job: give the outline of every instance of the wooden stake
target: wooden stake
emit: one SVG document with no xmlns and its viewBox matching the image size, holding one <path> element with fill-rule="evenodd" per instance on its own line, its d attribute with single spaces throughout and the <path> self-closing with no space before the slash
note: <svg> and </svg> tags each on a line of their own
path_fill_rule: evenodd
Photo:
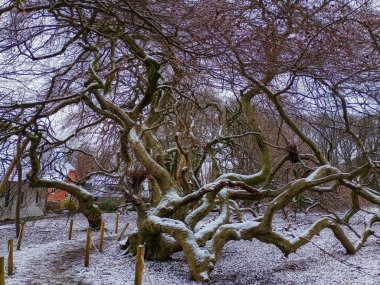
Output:
<svg viewBox="0 0 380 285">
<path fill-rule="evenodd" d="M 134 284 L 137 285 L 142 285 L 143 276 L 144 258 L 145 250 L 144 245 L 139 245 L 137 249 L 136 260 L 135 282 Z"/>
<path fill-rule="evenodd" d="M 85 267 L 89 267 L 90 250 L 91 246 L 91 229 L 90 226 L 87 230 L 86 244 L 85 253 L 85 261 L 84 265 Z"/>
<path fill-rule="evenodd" d="M 14 275 L 13 274 L 13 239 L 9 240 L 8 241 L 8 276 Z"/>
<path fill-rule="evenodd" d="M 0 285 L 5 285 L 5 272 L 4 263 L 5 265 L 4 257 L 0 257 Z"/>
<path fill-rule="evenodd" d="M 120 241 L 122 238 L 124 234 L 127 229 L 127 228 L 129 225 L 128 221 L 125 226 L 121 232 L 117 240 Z"/>
<path fill-rule="evenodd" d="M 102 252 L 103 250 L 103 245 L 104 235 L 105 227 L 105 223 L 106 222 L 102 221 L 100 231 L 99 247 L 99 252 Z"/>
<path fill-rule="evenodd" d="M 69 233 L 68 240 L 71 240 L 72 238 L 73 223 L 73 222 L 72 218 L 70 221 L 69 228 Z"/>
<path fill-rule="evenodd" d="M 116 216 L 115 229 L 115 234 L 119 233 L 118 232 L 119 218 L 119 214 L 118 212 Z"/>
<path fill-rule="evenodd" d="M 20 251 L 21 249 L 21 245 L 23 237 L 25 226 L 25 222 L 22 222 L 21 225 L 20 233 L 18 238 L 17 245 L 17 250 Z"/>
</svg>

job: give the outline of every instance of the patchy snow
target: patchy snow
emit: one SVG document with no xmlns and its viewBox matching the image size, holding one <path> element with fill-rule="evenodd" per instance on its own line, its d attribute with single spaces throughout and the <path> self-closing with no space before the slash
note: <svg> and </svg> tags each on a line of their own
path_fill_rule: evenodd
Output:
<svg viewBox="0 0 380 285">
<path fill-rule="evenodd" d="M 276 247 L 255 240 L 232 242 L 227 243 L 215 268 L 211 275 L 211 284 L 318 284 L 380 284 L 380 245 L 376 237 L 370 237 L 365 246 L 356 255 L 346 255 L 343 248 L 329 230 L 325 230 L 308 244 L 286 259 Z M 105 235 L 104 252 L 100 254 L 92 248 L 89 268 L 84 268 L 84 248 L 87 223 L 81 215 L 73 215 L 74 223 L 73 240 L 67 241 L 67 217 L 61 216 L 27 223 L 21 251 L 14 251 L 15 275 L 6 278 L 6 285 L 26 284 L 45 285 L 72 284 L 95 285 L 133 284 L 135 261 L 133 257 L 121 255 L 117 240 L 118 235 L 114 233 L 115 214 L 105 214 L 106 226 L 107 230 Z M 183 253 L 176 253 L 170 262 L 157 262 L 147 261 L 143 284 L 161 285 L 165 284 L 200 284 L 189 279 L 189 273 Z M 311 214 L 307 216 L 298 215 L 296 220 L 284 221 L 281 216 L 275 216 L 274 229 L 283 231 L 285 236 L 294 237 L 301 233 L 317 219 L 317 215 Z M 7 240 L 14 237 L 14 225 L 2 223 L 0 227 L 0 256 L 7 256 Z M 129 233 L 135 229 L 134 221 L 136 217 L 135 213 L 130 212 L 120 218 L 120 226 L 130 220 Z M 98 244 L 99 232 L 93 232 L 94 245 Z M 364 226 L 356 221 L 355 228 L 363 230 Z M 375 226 L 375 231 L 379 233 L 380 227 Z"/>
<path fill-rule="evenodd" d="M 135 129 L 136 128 L 132 128 L 130 132 L 129 133 L 130 138 L 136 143 L 140 143 L 141 141 L 140 142 L 140 137 L 137 133 Z"/>
<path fill-rule="evenodd" d="M 259 172 L 249 175 L 240 174 L 236 173 L 226 173 L 218 177 L 215 181 L 219 181 L 224 179 L 228 179 L 236 181 L 241 181 L 249 184 L 248 180 L 252 180 L 263 175 L 263 171 L 261 169 Z"/>
<path fill-rule="evenodd" d="M 190 224 L 196 217 L 199 213 L 206 211 L 206 210 L 211 204 L 207 196 L 204 196 L 201 201 L 202 204 L 196 208 L 196 209 L 191 212 L 186 216 L 185 221 L 186 224 Z"/>
<path fill-rule="evenodd" d="M 195 235 L 197 240 L 201 240 L 204 236 L 208 235 L 211 237 L 214 232 L 221 226 L 229 220 L 229 203 L 223 203 L 225 204 L 221 205 L 221 210 L 217 218 L 213 221 L 208 223 L 200 230 Z M 219 193 L 219 197 L 221 197 L 224 199 L 226 199 L 228 195 L 228 190 L 221 190 Z"/>
</svg>

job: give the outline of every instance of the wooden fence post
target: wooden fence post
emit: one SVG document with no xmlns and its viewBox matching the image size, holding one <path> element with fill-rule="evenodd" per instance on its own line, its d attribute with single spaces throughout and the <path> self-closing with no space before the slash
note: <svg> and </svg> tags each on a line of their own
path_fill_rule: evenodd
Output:
<svg viewBox="0 0 380 285">
<path fill-rule="evenodd" d="M 5 269 L 4 262 L 5 264 L 4 257 L 0 257 L 0 285 L 5 285 Z"/>
<path fill-rule="evenodd" d="M 87 232 L 86 240 L 85 257 L 85 261 L 84 265 L 85 267 L 89 267 L 90 250 L 91 246 L 91 227 L 88 227 Z"/>
<path fill-rule="evenodd" d="M 8 276 L 14 275 L 13 274 L 13 239 L 9 240 L 8 241 Z"/>
<path fill-rule="evenodd" d="M 129 225 L 128 221 L 125 226 L 121 232 L 117 240 L 120 241 L 122 238 L 124 234 L 127 229 L 127 228 Z"/>
<path fill-rule="evenodd" d="M 142 285 L 143 275 L 144 259 L 145 249 L 144 245 L 139 245 L 137 249 L 136 260 L 135 280 L 135 285 Z"/>
<path fill-rule="evenodd" d="M 102 252 L 103 250 L 103 243 L 104 237 L 105 225 L 105 221 L 102 221 L 100 231 L 99 247 L 99 252 Z"/>
<path fill-rule="evenodd" d="M 21 249 L 21 245 L 24 233 L 25 226 L 25 222 L 22 222 L 21 225 L 20 233 L 18 238 L 17 245 L 17 250 L 20 251 Z"/>
<path fill-rule="evenodd" d="M 73 223 L 73 222 L 72 218 L 70 221 L 69 228 L 69 233 L 68 240 L 71 240 L 72 238 Z"/>
<path fill-rule="evenodd" d="M 119 233 L 118 232 L 119 218 L 119 214 L 118 212 L 116 216 L 115 229 L 115 234 Z"/>
</svg>

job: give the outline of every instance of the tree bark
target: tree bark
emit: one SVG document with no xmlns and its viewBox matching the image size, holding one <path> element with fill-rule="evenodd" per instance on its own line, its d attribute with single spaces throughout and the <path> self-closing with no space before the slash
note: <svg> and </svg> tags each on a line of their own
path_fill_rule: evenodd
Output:
<svg viewBox="0 0 380 285">
<path fill-rule="evenodd" d="M 16 207 L 15 218 L 16 238 L 20 237 L 19 236 L 20 231 L 21 215 L 21 196 L 23 183 L 22 178 L 22 160 L 21 155 L 22 157 L 22 147 L 21 143 L 22 139 L 21 135 L 19 135 L 17 143 L 17 168 L 18 178 L 16 198 Z"/>
</svg>

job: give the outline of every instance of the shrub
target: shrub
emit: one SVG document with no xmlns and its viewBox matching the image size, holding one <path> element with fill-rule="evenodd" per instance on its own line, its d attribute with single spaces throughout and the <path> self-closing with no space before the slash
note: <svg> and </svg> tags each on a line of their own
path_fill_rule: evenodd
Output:
<svg viewBox="0 0 380 285">
<path fill-rule="evenodd" d="M 58 202 L 54 201 L 50 201 L 47 203 L 46 210 L 49 211 L 50 211 L 54 213 L 59 213 L 62 209 L 61 204 Z"/>
<path fill-rule="evenodd" d="M 113 212 L 117 210 L 117 206 L 115 202 L 112 200 L 110 199 L 106 199 L 99 204 L 99 209 L 104 212 Z"/>
<path fill-rule="evenodd" d="M 76 199 L 72 198 L 68 198 L 61 202 L 61 209 L 64 209 L 69 211 L 70 213 L 77 212 L 79 208 L 79 205 Z"/>
</svg>

